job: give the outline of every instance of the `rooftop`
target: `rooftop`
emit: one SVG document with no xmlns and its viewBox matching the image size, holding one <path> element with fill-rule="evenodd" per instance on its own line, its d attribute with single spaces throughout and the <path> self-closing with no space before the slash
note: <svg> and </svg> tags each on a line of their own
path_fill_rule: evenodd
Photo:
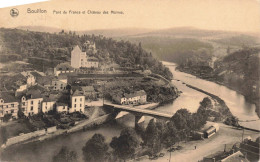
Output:
<svg viewBox="0 0 260 162">
<path fill-rule="evenodd" d="M 76 90 L 73 94 L 72 96 L 84 96 L 82 91 Z"/>
<path fill-rule="evenodd" d="M 16 98 L 15 98 L 13 93 L 7 92 L 0 92 L 0 98 L 3 99 L 5 103 L 13 102 L 17 102 L 20 101 Z"/>
<path fill-rule="evenodd" d="M 26 98 L 28 99 L 31 99 L 42 98 L 41 91 L 37 89 L 33 89 L 29 90 L 26 94 Z"/>
<path fill-rule="evenodd" d="M 127 98 L 130 98 L 138 96 L 142 96 L 146 95 L 146 92 L 143 90 L 139 90 L 141 91 L 137 91 L 133 93 L 127 94 L 125 94 L 126 99 Z"/>
</svg>

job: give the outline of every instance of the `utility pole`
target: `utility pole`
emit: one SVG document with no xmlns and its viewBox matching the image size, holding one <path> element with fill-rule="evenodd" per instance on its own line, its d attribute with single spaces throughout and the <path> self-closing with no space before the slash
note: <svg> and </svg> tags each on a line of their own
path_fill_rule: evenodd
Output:
<svg viewBox="0 0 260 162">
<path fill-rule="evenodd" d="M 244 128 L 243 127 L 242 138 L 242 142 L 240 143 L 243 143 L 244 132 Z"/>
<path fill-rule="evenodd" d="M 103 107 L 104 105 L 104 100 L 105 94 L 104 96 L 105 86 L 105 82 L 103 85 Z"/>
</svg>

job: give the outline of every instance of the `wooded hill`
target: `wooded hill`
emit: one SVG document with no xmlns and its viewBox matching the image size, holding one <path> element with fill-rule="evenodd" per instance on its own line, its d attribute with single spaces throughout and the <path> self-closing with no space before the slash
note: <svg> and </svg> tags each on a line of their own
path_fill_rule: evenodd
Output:
<svg viewBox="0 0 260 162">
<path fill-rule="evenodd" d="M 0 58 L 1 62 L 29 59 L 28 62 L 33 64 L 34 68 L 38 70 L 43 71 L 43 66 L 46 68 L 50 67 L 54 67 L 61 62 L 70 61 L 70 53 L 75 45 L 81 45 L 88 40 L 96 43 L 97 51 L 96 57 L 98 58 L 101 63 L 111 61 L 123 66 L 127 63 L 134 67 L 138 67 L 144 69 L 149 69 L 153 72 L 161 75 L 171 80 L 172 76 L 169 69 L 162 65 L 157 59 L 153 58 L 151 53 L 149 53 L 143 49 L 140 42 L 139 45 L 133 44 L 127 41 L 116 41 L 111 38 L 107 38 L 102 36 L 88 35 L 83 35 L 79 36 L 73 32 L 66 32 L 62 31 L 56 34 L 56 33 L 37 32 L 20 30 L 18 29 L 11 29 L 1 28 L 0 31 L 1 45 L 0 54 Z"/>
</svg>

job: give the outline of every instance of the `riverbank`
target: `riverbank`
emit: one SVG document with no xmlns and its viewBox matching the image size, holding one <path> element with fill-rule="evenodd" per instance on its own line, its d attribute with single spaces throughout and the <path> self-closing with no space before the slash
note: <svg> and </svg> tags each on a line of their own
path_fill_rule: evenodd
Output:
<svg viewBox="0 0 260 162">
<path fill-rule="evenodd" d="M 201 79 L 202 79 L 213 82 L 220 85 L 224 86 L 239 93 L 243 95 L 247 101 L 253 104 L 255 104 L 256 108 L 255 111 L 259 118 L 260 118 L 260 100 L 258 99 L 252 99 L 252 98 L 247 96 L 244 92 L 240 90 L 236 87 L 231 85 L 224 82 L 218 81 L 218 78 L 215 77 L 209 74 L 210 75 L 206 74 L 200 74 L 196 73 L 191 70 L 186 69 L 184 68 L 180 68 L 182 67 L 178 66 L 177 65 L 176 70 L 179 70 L 181 72 L 187 73 L 195 76 Z M 191 67 L 190 69 L 192 69 Z"/>
<path fill-rule="evenodd" d="M 15 145 L 25 144 L 33 142 L 42 141 L 52 138 L 54 138 L 60 135 L 68 134 L 76 132 L 81 130 L 85 130 L 97 127 L 98 126 L 110 121 L 114 119 L 115 118 L 115 114 L 113 113 L 108 113 L 106 114 L 92 119 L 88 119 L 80 121 L 79 123 L 71 128 L 67 129 L 57 129 L 57 130 L 50 133 L 43 133 L 35 135 L 30 138 L 23 139 L 18 141 L 19 142 L 13 142 L 9 144 L 8 143 L 2 146 L 0 150 L 0 152 L 9 147 Z M 156 108 L 161 104 L 157 103 L 150 103 L 144 105 L 134 106 L 137 108 L 147 109 L 151 109 L 151 110 Z"/>
</svg>

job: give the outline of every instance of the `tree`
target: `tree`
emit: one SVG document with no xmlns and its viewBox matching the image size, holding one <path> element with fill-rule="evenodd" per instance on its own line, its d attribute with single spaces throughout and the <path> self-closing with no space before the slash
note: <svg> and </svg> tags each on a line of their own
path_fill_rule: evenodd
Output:
<svg viewBox="0 0 260 162">
<path fill-rule="evenodd" d="M 84 158 L 84 161 L 89 162 L 104 161 L 105 158 L 106 160 L 106 156 L 108 153 L 108 145 L 109 144 L 105 143 L 105 137 L 103 135 L 99 134 L 94 134 L 91 139 L 88 140 L 85 145 L 82 149 Z"/>
<path fill-rule="evenodd" d="M 72 151 L 71 151 L 65 146 L 63 146 L 59 152 L 59 153 L 54 156 L 53 158 L 53 162 L 77 162 L 77 156 L 76 152 Z"/>
<path fill-rule="evenodd" d="M 18 112 L 18 118 L 24 118 L 25 116 L 21 109 L 19 107 Z"/>
<path fill-rule="evenodd" d="M 150 148 L 151 150 L 151 154 L 153 155 L 157 153 L 161 150 L 161 138 L 162 132 L 161 134 L 162 127 L 163 126 L 154 121 L 154 119 L 151 119 L 149 122 L 145 132 L 144 139 L 144 144 Z"/>
<path fill-rule="evenodd" d="M 13 114 L 5 114 L 3 118 L 3 121 L 6 122 L 7 122 L 11 119 L 12 115 Z"/>
<path fill-rule="evenodd" d="M 110 145 L 112 149 L 113 147 L 114 153 L 115 155 L 121 159 L 125 160 L 131 157 L 135 154 L 136 148 L 139 146 L 140 142 L 136 133 L 133 129 L 129 128 L 125 128 L 127 129 L 122 130 L 119 137 L 113 137 L 111 142 Z"/>
<path fill-rule="evenodd" d="M 0 129 L 0 144 L 6 143 L 6 142 L 8 138 L 8 134 L 6 128 L 7 127 L 3 127 L 1 128 Z"/>
<path fill-rule="evenodd" d="M 166 127 L 166 131 L 163 137 L 164 139 L 164 144 L 168 147 L 174 145 L 175 143 L 180 141 L 180 138 L 179 133 L 174 123 L 174 122 L 171 121 L 167 123 Z"/>
</svg>

